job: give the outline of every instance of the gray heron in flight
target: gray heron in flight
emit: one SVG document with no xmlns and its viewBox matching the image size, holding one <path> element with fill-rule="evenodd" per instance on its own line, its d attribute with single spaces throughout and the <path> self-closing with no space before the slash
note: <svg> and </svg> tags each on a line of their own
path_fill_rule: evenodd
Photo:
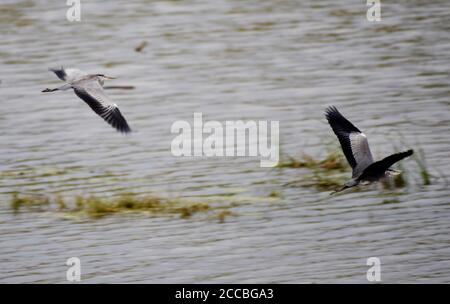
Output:
<svg viewBox="0 0 450 304">
<path fill-rule="evenodd" d="M 359 184 L 369 184 L 388 176 L 399 174 L 401 172 L 390 168 L 395 163 L 413 154 L 413 150 L 409 150 L 391 155 L 379 161 L 374 162 L 369 146 L 366 135 L 363 133 L 341 114 L 336 107 L 333 106 L 326 108 L 325 115 L 331 127 L 338 138 L 345 156 L 352 169 L 352 179 L 346 182 L 343 187 L 330 194 L 333 194 L 355 186 Z"/>
<path fill-rule="evenodd" d="M 60 90 L 64 91 L 69 89 L 73 89 L 76 95 L 88 104 L 91 109 L 119 132 L 124 133 L 129 133 L 131 130 L 127 122 L 121 113 L 117 105 L 111 102 L 110 98 L 104 93 L 103 86 L 105 79 L 114 79 L 113 77 L 109 77 L 102 74 L 89 74 L 77 69 L 65 69 L 62 67 L 59 69 L 48 69 L 55 73 L 57 77 L 67 83 L 60 87 L 52 89 L 46 89 L 41 92 L 52 92 Z"/>
</svg>

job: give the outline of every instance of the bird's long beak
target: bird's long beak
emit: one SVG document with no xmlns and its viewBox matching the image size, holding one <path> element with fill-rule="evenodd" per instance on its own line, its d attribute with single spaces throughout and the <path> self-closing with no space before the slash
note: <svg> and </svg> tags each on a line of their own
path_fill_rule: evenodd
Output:
<svg viewBox="0 0 450 304">
<path fill-rule="evenodd" d="M 116 79 L 116 77 L 104 76 L 105 79 Z"/>
</svg>

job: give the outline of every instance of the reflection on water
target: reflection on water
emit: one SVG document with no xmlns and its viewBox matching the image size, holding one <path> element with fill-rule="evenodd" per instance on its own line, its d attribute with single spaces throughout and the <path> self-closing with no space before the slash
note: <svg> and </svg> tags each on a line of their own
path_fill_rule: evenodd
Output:
<svg viewBox="0 0 450 304">
<path fill-rule="evenodd" d="M 449 121 L 449 1 L 402 1 L 396 4 L 382 4 L 382 23 L 367 23 L 362 1 L 158 1 L 120 1 L 114 6 L 98 1 L 83 2 L 82 21 L 71 23 L 65 20 L 66 6 L 45 0 L 27 1 L 3 1 L 0 5 L 0 93 L 2 104 L 0 112 L 0 205 L 1 243 L 0 250 L 1 282 L 65 282 L 66 260 L 73 255 L 81 258 L 83 282 L 159 282 L 163 283 L 220 282 L 268 283 L 273 282 L 366 282 L 367 257 L 381 258 L 383 282 L 450 282 L 448 222 L 450 211 L 448 181 Z M 432 183 L 424 187 L 417 162 L 410 158 L 403 162 L 407 185 L 391 190 L 375 186 L 333 197 L 304 181 L 312 174 L 308 168 L 260 169 L 258 159 L 240 158 L 186 159 L 172 157 L 170 125 L 177 120 L 191 120 L 194 112 L 202 112 L 205 120 L 280 120 L 281 152 L 292 156 L 303 152 L 323 159 L 327 142 L 337 143 L 323 116 L 323 109 L 333 103 L 368 135 L 376 159 L 406 147 L 423 148 Z M 68 219 L 57 212 L 13 212 L 10 207 L 11 193 L 15 192 L 57 195 L 70 199 L 78 195 L 114 196 L 127 192 L 189 199 L 208 198 L 219 204 L 237 202 L 231 210 L 239 216 L 229 217 L 223 223 L 202 213 L 183 220 L 176 216 L 150 217 L 144 214 L 118 214 L 100 219 Z M 123 137 L 98 118 L 71 91 L 40 95 L 40 90 L 60 83 L 46 68 L 63 65 L 119 77 L 108 84 L 134 86 L 133 90 L 112 90 L 108 92 L 137 133 Z M 147 42 L 138 53 L 134 49 Z"/>
</svg>

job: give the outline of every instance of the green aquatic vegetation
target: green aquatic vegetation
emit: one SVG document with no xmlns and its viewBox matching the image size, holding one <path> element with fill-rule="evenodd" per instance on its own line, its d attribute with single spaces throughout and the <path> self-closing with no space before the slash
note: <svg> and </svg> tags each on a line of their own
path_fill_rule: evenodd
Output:
<svg viewBox="0 0 450 304">
<path fill-rule="evenodd" d="M 277 167 L 282 168 L 304 168 L 315 169 L 320 168 L 324 170 L 345 170 L 348 166 L 342 154 L 337 151 L 329 151 L 325 158 L 321 159 L 317 159 L 305 153 L 301 154 L 300 158 L 296 158 L 289 156 L 285 159 L 280 161 Z"/>
<path fill-rule="evenodd" d="M 407 185 L 406 174 L 404 170 L 403 172 L 399 174 L 394 176 L 393 179 L 393 183 L 396 189 L 397 188 L 402 188 L 406 186 Z"/>
<path fill-rule="evenodd" d="M 33 177 L 45 177 L 60 176 L 68 173 L 67 172 L 66 170 L 59 169 L 55 169 L 53 170 L 49 170 L 40 174 L 40 175 Z"/>
<path fill-rule="evenodd" d="M 55 201 L 58 207 L 58 209 L 62 211 L 63 210 L 67 209 L 67 206 L 65 202 L 61 196 L 57 196 L 55 199 Z"/>
<path fill-rule="evenodd" d="M 341 152 L 333 149 L 328 149 L 327 155 L 321 159 L 317 159 L 307 154 L 303 153 L 299 158 L 295 158 L 288 156 L 287 159 L 280 161 L 278 165 L 279 168 L 305 168 L 311 170 L 312 174 L 303 174 L 300 183 L 301 186 L 308 187 L 315 187 L 318 191 L 333 190 L 341 186 L 348 178 L 336 173 L 345 171 L 350 168 Z"/>
<path fill-rule="evenodd" d="M 13 193 L 10 205 L 14 212 L 19 212 L 21 208 L 25 208 L 37 211 L 42 211 L 44 207 L 49 205 L 50 201 L 48 197 L 35 195 L 31 196 L 20 196 L 16 193 Z"/>
<path fill-rule="evenodd" d="M 90 217 L 102 217 L 106 215 L 125 212 L 145 212 L 157 215 L 179 214 L 181 218 L 187 218 L 191 216 L 195 213 L 208 211 L 211 207 L 205 203 L 189 202 L 181 200 L 160 198 L 153 196 L 139 196 L 130 194 L 126 194 L 116 198 L 104 199 L 92 196 L 86 198 L 80 197 L 77 198 L 73 212 L 84 214 Z"/>
<path fill-rule="evenodd" d="M 348 165 L 341 153 L 337 152 L 330 152 L 325 159 L 324 159 L 319 163 L 320 167 L 326 170 L 344 170 L 348 168 Z"/>
<path fill-rule="evenodd" d="M 348 178 L 338 175 L 331 175 L 326 173 L 322 171 L 316 170 L 310 178 L 311 185 L 314 185 L 317 190 L 323 191 L 334 190 L 342 186 Z"/>
<path fill-rule="evenodd" d="M 282 195 L 280 194 L 282 193 L 276 190 L 274 190 L 270 192 L 268 196 L 268 197 L 273 198 L 281 198 Z"/>
<path fill-rule="evenodd" d="M 92 196 L 84 199 L 81 199 L 77 202 L 80 204 L 81 202 L 81 210 L 76 210 L 77 213 L 84 213 L 90 217 L 97 218 L 102 217 L 108 214 L 112 214 L 120 211 L 119 210 L 114 202 L 108 202 L 107 200 Z"/>
<path fill-rule="evenodd" d="M 416 162 L 419 168 L 420 174 L 422 181 L 423 185 L 430 185 L 431 183 L 431 176 L 428 169 L 425 158 L 422 148 L 420 148 L 416 150 L 416 152 L 413 158 Z"/>
<path fill-rule="evenodd" d="M 216 219 L 217 218 L 218 219 L 220 223 L 224 223 L 226 218 L 226 217 L 233 216 L 237 216 L 237 214 L 236 213 L 229 210 L 223 210 L 214 215 Z"/>
<path fill-rule="evenodd" d="M 82 217 L 85 216 L 92 218 L 100 218 L 109 215 L 130 212 L 145 212 L 154 215 L 178 215 L 182 218 L 188 218 L 196 213 L 209 211 L 215 209 L 209 203 L 203 202 L 195 202 L 178 199 L 169 199 L 152 196 L 140 196 L 132 194 L 123 194 L 115 198 L 103 198 L 95 196 L 76 196 L 72 204 L 67 203 L 63 198 L 59 196 L 52 198 L 45 196 L 20 196 L 17 194 L 13 194 L 11 202 L 11 208 L 17 212 L 23 207 L 40 207 L 40 210 L 55 210 L 71 217 L 76 216 Z"/>
<path fill-rule="evenodd" d="M 304 155 L 302 159 L 296 159 L 290 156 L 288 156 L 287 159 L 282 160 L 278 163 L 277 167 L 282 168 L 309 168 L 315 165 L 315 163 L 312 163 L 307 160 L 303 159 L 306 157 Z"/>
<path fill-rule="evenodd" d="M 190 204 L 186 205 L 188 206 L 184 206 L 174 209 L 181 214 L 181 218 L 187 218 L 191 217 L 193 213 L 207 211 L 211 209 L 211 206 L 205 203 L 194 203 Z"/>
<path fill-rule="evenodd" d="M 383 200 L 381 204 L 396 204 L 401 202 L 397 199 L 386 199 L 384 200 Z"/>
</svg>

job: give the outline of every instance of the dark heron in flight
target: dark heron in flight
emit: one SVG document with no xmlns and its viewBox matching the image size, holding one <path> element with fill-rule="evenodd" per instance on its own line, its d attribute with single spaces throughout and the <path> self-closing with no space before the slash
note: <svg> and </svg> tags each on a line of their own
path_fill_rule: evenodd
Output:
<svg viewBox="0 0 450 304">
<path fill-rule="evenodd" d="M 110 98 L 104 93 L 103 86 L 105 79 L 114 79 L 113 77 L 109 77 L 102 74 L 88 74 L 77 69 L 65 69 L 62 67 L 59 69 L 49 69 L 53 72 L 63 81 L 67 83 L 60 87 L 53 89 L 46 89 L 41 92 L 53 92 L 59 90 L 63 90 L 73 89 L 76 95 L 88 104 L 92 110 L 118 131 L 122 133 L 129 133 L 131 130 L 127 122 L 121 113 L 117 105 L 111 102 Z"/>
<path fill-rule="evenodd" d="M 369 184 L 388 176 L 399 174 L 401 172 L 390 168 L 395 163 L 413 154 L 413 150 L 409 150 L 391 155 L 379 161 L 374 162 L 369 146 L 366 135 L 363 133 L 349 121 L 333 106 L 326 108 L 325 115 L 331 127 L 338 138 L 345 156 L 352 169 L 352 179 L 346 182 L 343 187 L 330 194 L 339 192 L 345 189 L 353 187 L 359 184 Z"/>
</svg>

